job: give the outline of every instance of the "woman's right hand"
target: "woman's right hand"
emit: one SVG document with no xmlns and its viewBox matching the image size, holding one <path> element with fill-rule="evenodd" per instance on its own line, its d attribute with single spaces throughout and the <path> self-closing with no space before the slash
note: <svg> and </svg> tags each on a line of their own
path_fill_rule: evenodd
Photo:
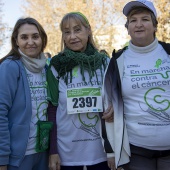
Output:
<svg viewBox="0 0 170 170">
<path fill-rule="evenodd" d="M 108 167 L 112 170 L 116 170 L 115 165 L 115 158 L 113 157 L 109 157 L 111 158 L 107 158 Z"/>
<path fill-rule="evenodd" d="M 7 166 L 0 166 L 0 170 L 7 170 Z"/>
<path fill-rule="evenodd" d="M 110 105 L 103 114 L 102 119 L 105 119 L 106 122 L 113 122 L 114 113 L 112 105 Z"/>
<path fill-rule="evenodd" d="M 60 158 L 58 154 L 53 154 L 49 156 L 49 166 L 50 170 L 60 170 Z M 1 170 L 1 169 L 0 168 L 0 170 Z"/>
</svg>

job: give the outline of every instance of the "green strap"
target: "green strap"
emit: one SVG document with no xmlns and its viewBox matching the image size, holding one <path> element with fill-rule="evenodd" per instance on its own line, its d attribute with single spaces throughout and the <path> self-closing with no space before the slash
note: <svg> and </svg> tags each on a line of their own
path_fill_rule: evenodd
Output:
<svg viewBox="0 0 170 170">
<path fill-rule="evenodd" d="M 59 93 L 58 86 L 59 82 L 54 76 L 51 70 L 51 65 L 50 65 L 47 70 L 47 100 L 51 102 L 54 106 L 57 106 L 58 104 Z"/>
</svg>

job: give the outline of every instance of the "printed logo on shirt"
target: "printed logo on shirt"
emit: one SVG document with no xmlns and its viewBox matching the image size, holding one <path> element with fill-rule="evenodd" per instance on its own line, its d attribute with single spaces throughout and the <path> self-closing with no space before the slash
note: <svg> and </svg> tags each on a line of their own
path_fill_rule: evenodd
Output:
<svg viewBox="0 0 170 170">
<path fill-rule="evenodd" d="M 127 65 L 127 68 L 132 68 L 139 67 L 141 66 L 137 64 L 135 65 Z"/>
<path fill-rule="evenodd" d="M 142 111 L 147 112 L 156 118 L 163 122 L 170 122 L 170 103 L 169 94 L 170 78 L 170 64 L 169 66 L 170 61 L 169 58 L 162 59 L 158 58 L 153 62 L 153 66 L 152 64 L 148 66 L 146 70 L 141 68 L 146 68 L 142 65 L 141 64 L 137 64 L 127 65 L 127 69 L 130 76 L 129 84 L 132 91 L 135 90 L 139 89 L 143 90 L 143 97 L 144 101 L 140 103 L 140 101 L 138 104 Z"/>
<path fill-rule="evenodd" d="M 160 60 L 159 58 L 156 62 L 156 63 L 155 67 L 158 68 L 161 66 L 162 62 L 161 58 Z"/>
<path fill-rule="evenodd" d="M 77 79 L 78 75 L 78 66 L 76 66 L 75 68 L 74 66 L 73 73 L 73 77 L 76 77 Z"/>
<path fill-rule="evenodd" d="M 75 115 L 76 117 L 77 115 L 78 119 L 73 119 L 72 122 L 74 126 L 77 130 L 83 131 L 83 133 L 88 133 L 89 135 L 84 138 L 79 139 L 78 135 L 76 139 L 71 142 L 80 142 L 90 140 L 88 141 L 100 140 L 100 134 L 98 128 L 99 118 L 100 120 L 98 112 L 100 111 L 99 109 L 97 113 L 95 109 L 93 113 L 89 112 L 90 113 L 82 113 L 80 112 Z M 68 82 L 69 82 L 67 86 L 68 89 L 75 88 L 75 89 L 78 88 L 95 87 L 102 87 L 101 74 L 100 70 L 97 70 L 97 72 L 98 82 L 96 79 L 96 75 L 90 80 L 88 72 L 87 75 L 85 72 L 85 81 L 82 80 L 82 76 L 79 72 L 79 68 L 77 67 L 75 67 L 72 72 L 74 78 L 75 76 L 76 78 L 77 79 L 72 79 L 72 83 L 71 84 L 69 80 Z M 86 99 L 86 102 L 89 102 L 89 97 L 87 101 Z M 82 102 L 82 99 L 81 100 L 80 102 Z M 82 104 L 84 103 L 80 103 Z"/>
</svg>

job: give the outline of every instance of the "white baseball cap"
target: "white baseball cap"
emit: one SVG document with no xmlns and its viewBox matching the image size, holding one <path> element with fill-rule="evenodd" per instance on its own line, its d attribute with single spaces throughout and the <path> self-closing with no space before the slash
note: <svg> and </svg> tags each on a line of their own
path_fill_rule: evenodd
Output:
<svg viewBox="0 0 170 170">
<path fill-rule="evenodd" d="M 123 9 L 123 13 L 127 18 L 128 13 L 130 12 L 133 7 L 146 7 L 147 8 L 154 13 L 155 17 L 157 17 L 157 13 L 155 8 L 152 2 L 145 0 L 135 0 L 137 1 L 132 1 L 126 4 Z"/>
</svg>

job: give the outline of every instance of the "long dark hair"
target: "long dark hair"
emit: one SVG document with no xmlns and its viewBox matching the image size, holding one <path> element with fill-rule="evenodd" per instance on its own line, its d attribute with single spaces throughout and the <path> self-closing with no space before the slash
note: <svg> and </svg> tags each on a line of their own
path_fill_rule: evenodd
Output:
<svg viewBox="0 0 170 170">
<path fill-rule="evenodd" d="M 15 60 L 21 59 L 20 58 L 21 56 L 18 50 L 18 45 L 16 44 L 16 40 L 18 35 L 18 31 L 21 26 L 25 24 L 35 25 L 39 32 L 40 36 L 42 40 L 42 46 L 41 51 L 43 52 L 47 44 L 47 35 L 45 31 L 39 22 L 33 18 L 28 17 L 26 18 L 22 18 L 18 19 L 14 27 L 11 38 L 11 49 L 9 53 L 0 60 L 0 63 L 6 59 L 7 57 L 11 56 L 12 58 L 10 59 Z"/>
</svg>

